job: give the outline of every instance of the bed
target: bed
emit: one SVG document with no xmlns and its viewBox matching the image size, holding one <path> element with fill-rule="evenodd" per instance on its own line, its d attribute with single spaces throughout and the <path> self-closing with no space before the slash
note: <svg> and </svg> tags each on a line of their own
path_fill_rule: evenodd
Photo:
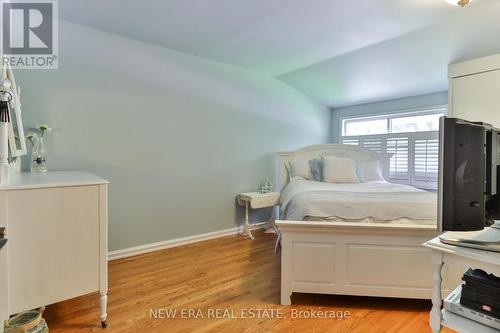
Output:
<svg viewBox="0 0 500 333">
<path fill-rule="evenodd" d="M 279 186 L 282 192 L 280 203 L 280 218 L 276 223 L 281 239 L 281 304 L 290 305 L 292 292 L 428 299 L 432 297 L 432 276 L 433 272 L 431 251 L 420 245 L 438 235 L 436 219 L 437 211 L 437 199 L 435 194 L 408 186 L 381 181 L 369 181 L 356 184 L 332 184 L 290 176 L 289 164 L 295 160 L 311 160 L 319 157 L 332 156 L 348 158 L 360 163 L 364 161 L 378 160 L 382 166 L 388 164 L 390 155 L 383 155 L 360 147 L 335 144 L 309 146 L 292 152 L 279 153 Z M 447 293 L 459 282 L 460 276 L 449 271 L 443 271 L 443 292 Z"/>
<path fill-rule="evenodd" d="M 350 222 L 365 222 L 399 224 L 414 224 L 436 226 L 437 198 L 435 193 L 425 191 L 410 186 L 382 181 L 370 181 L 353 184 L 331 183 L 296 178 L 291 180 L 283 190 L 280 200 L 281 215 L 286 220 L 316 220 Z"/>
</svg>

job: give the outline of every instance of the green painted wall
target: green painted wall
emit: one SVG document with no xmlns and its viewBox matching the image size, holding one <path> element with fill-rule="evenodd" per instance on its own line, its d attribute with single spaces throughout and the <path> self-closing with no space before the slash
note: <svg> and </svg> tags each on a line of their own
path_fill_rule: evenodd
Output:
<svg viewBox="0 0 500 333">
<path fill-rule="evenodd" d="M 16 71 L 17 80 L 23 87 L 23 115 L 26 127 L 31 127 L 41 122 L 50 124 L 54 129 L 48 140 L 48 165 L 51 170 L 86 169 L 111 181 L 109 227 L 110 250 L 114 250 L 235 227 L 242 219 L 242 209 L 235 204 L 235 196 L 238 192 L 255 190 L 265 177 L 274 175 L 275 152 L 308 145 L 328 142 L 330 132 L 330 112 L 283 83 L 273 78 L 66 22 L 60 22 L 60 69 L 54 71 L 32 70 Z M 263 213 L 252 218 L 262 218 Z"/>
</svg>

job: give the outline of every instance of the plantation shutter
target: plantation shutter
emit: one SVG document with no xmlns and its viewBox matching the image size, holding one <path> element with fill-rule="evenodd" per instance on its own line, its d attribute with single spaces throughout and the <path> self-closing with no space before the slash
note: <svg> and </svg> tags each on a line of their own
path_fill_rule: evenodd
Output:
<svg viewBox="0 0 500 333">
<path fill-rule="evenodd" d="M 388 114 L 379 113 L 372 115 L 341 118 L 341 125 L 339 142 L 348 145 L 355 145 L 379 154 L 391 154 L 390 160 L 381 164 L 383 173 L 387 180 L 391 182 L 411 185 L 420 188 L 433 190 L 437 189 L 439 169 L 439 119 L 446 114 L 446 105 L 441 105 L 418 110 L 409 110 L 398 113 L 392 112 Z"/>
<path fill-rule="evenodd" d="M 342 144 L 351 145 L 357 145 L 355 146 L 359 145 L 359 140 L 357 139 L 343 139 L 342 142 Z"/>
<path fill-rule="evenodd" d="M 414 143 L 414 169 L 413 180 L 418 182 L 431 183 L 436 183 L 438 179 L 438 169 L 439 147 L 439 143 L 438 139 L 416 139 Z"/>
<path fill-rule="evenodd" d="M 408 137 L 397 137 L 391 138 L 390 136 L 387 140 L 387 153 L 394 155 L 390 158 L 389 175 L 390 178 L 396 180 L 409 180 L 408 164 L 409 158 L 409 141 Z"/>
<path fill-rule="evenodd" d="M 367 138 L 363 139 L 362 143 L 362 147 L 369 149 L 378 153 L 381 153 L 382 145 L 382 138 L 380 137 L 376 137 L 374 138 Z"/>
</svg>

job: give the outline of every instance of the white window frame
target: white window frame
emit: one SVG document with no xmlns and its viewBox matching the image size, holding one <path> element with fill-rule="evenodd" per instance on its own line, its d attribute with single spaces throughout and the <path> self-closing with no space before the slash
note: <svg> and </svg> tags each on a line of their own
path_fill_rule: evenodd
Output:
<svg viewBox="0 0 500 333">
<path fill-rule="evenodd" d="M 393 182 L 411 185 L 416 187 L 433 190 L 437 188 L 437 182 L 425 182 L 414 180 L 415 166 L 415 140 L 432 140 L 439 139 L 439 131 L 428 131 L 406 132 L 391 133 L 390 130 L 391 119 L 396 118 L 409 117 L 421 115 L 426 115 L 442 113 L 445 115 L 447 114 L 447 105 L 439 105 L 423 109 L 414 109 L 405 111 L 386 113 L 382 113 L 371 116 L 345 116 L 340 119 L 340 144 L 345 140 L 357 140 L 359 146 L 361 146 L 362 141 L 366 139 L 380 138 L 381 142 L 381 153 L 387 153 L 387 138 L 408 137 L 408 178 L 403 180 L 395 178 L 388 179 Z M 352 135 L 348 136 L 344 135 L 347 121 L 360 121 L 372 119 L 382 119 L 387 119 L 387 133 L 366 135 Z M 389 175 L 390 162 L 385 166 L 384 174 Z"/>
<path fill-rule="evenodd" d="M 340 131 L 339 131 L 341 139 L 351 137 L 355 137 L 353 136 L 345 135 L 345 127 L 348 122 L 352 122 L 369 120 L 386 119 L 387 125 L 386 123 L 387 129 L 386 133 L 376 134 L 373 135 L 394 134 L 398 133 L 391 133 L 391 119 L 398 118 L 403 118 L 408 117 L 429 115 L 443 113 L 445 116 L 447 113 L 447 105 L 440 105 L 432 107 L 423 109 L 419 109 L 401 110 L 396 112 L 384 113 L 380 113 L 376 115 L 364 116 L 360 115 L 356 116 L 345 116 L 340 119 Z"/>
</svg>

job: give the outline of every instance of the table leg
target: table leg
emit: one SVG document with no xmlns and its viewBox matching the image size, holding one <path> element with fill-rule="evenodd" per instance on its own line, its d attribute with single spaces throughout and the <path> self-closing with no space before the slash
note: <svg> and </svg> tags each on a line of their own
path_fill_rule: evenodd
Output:
<svg viewBox="0 0 500 333">
<path fill-rule="evenodd" d="M 432 261 L 434 269 L 433 278 L 432 306 L 430 313 L 429 319 L 429 323 L 431 327 L 433 333 L 437 333 L 441 332 L 441 316 L 442 296 L 441 292 L 442 278 L 441 273 L 443 262 L 442 253 L 439 251 L 432 251 Z"/>
<path fill-rule="evenodd" d="M 244 233 L 246 233 L 251 240 L 254 240 L 254 237 L 251 232 L 251 229 L 249 221 L 249 201 L 245 202 L 245 220 Z"/>
<path fill-rule="evenodd" d="M 275 225 L 274 223 L 275 219 L 275 208 L 274 206 L 270 208 L 272 209 L 270 218 L 268 219 L 268 223 L 272 224 L 273 228 Z"/>
<path fill-rule="evenodd" d="M 272 208 L 271 206 L 272 212 L 268 220 L 266 221 L 265 226 L 265 232 L 268 233 L 278 233 L 278 230 L 275 223 L 275 206 L 273 206 Z"/>
<path fill-rule="evenodd" d="M 100 295 L 100 318 L 102 327 L 105 328 L 107 327 L 107 292 L 101 292 Z"/>
</svg>

